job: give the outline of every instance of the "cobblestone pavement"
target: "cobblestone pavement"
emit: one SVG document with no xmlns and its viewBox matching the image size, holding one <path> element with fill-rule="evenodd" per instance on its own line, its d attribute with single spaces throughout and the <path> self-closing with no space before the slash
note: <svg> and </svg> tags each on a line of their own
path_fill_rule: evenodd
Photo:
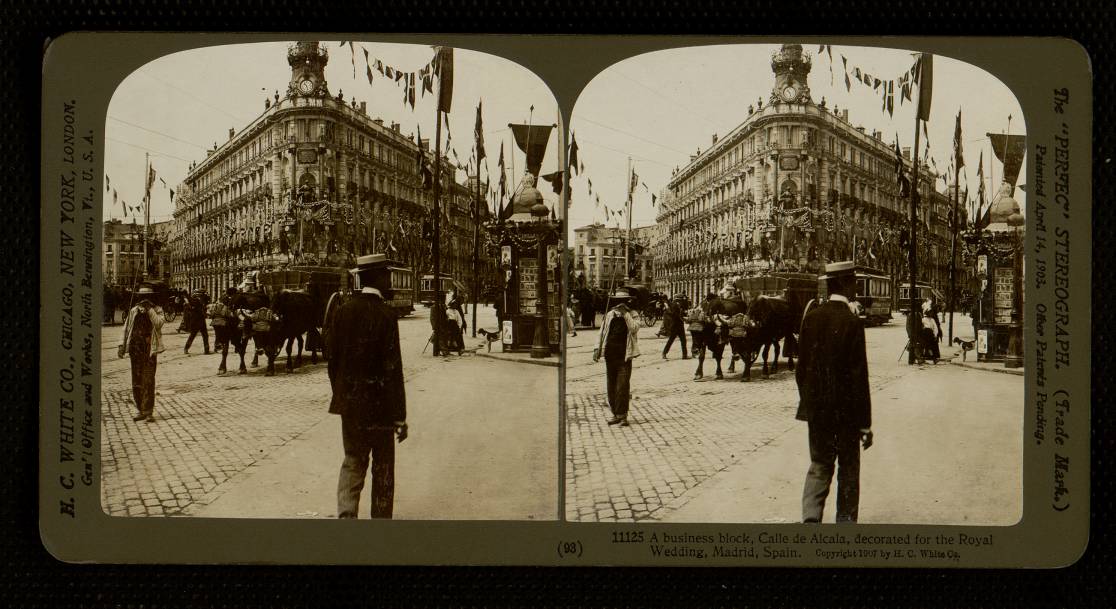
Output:
<svg viewBox="0 0 1116 609">
<path fill-rule="evenodd" d="M 238 359 L 230 353 L 227 376 L 216 376 L 220 355 L 204 355 L 200 337 L 193 342 L 190 355 L 183 354 L 186 335 L 174 333 L 177 321 L 164 326 L 165 352 L 160 355 L 156 380 L 155 423 L 133 422 L 134 409 L 128 358 L 117 359 L 116 352 L 123 326 L 106 326 L 102 334 L 101 482 L 103 510 L 113 516 L 179 516 L 193 503 L 209 503 L 228 488 L 222 485 L 328 416 L 330 390 L 325 363 L 310 364 L 307 357 L 293 375 L 282 372 L 285 354 L 276 360 L 276 377 L 264 377 L 264 365 L 237 376 Z M 413 316 L 399 321 L 406 379 L 412 379 L 443 362 L 440 358 L 420 356 L 430 331 L 425 309 L 421 309 Z M 495 319 L 485 324 L 492 311 L 481 308 L 481 327 L 495 327 Z"/>
<path fill-rule="evenodd" d="M 600 332 L 586 329 L 570 340 L 567 351 L 566 410 L 566 519 L 576 521 L 633 521 L 662 518 L 665 507 L 677 508 L 685 503 L 702 483 L 764 447 L 799 424 L 794 418 L 798 397 L 794 376 L 781 359 L 779 372 L 767 379 L 753 366 L 751 383 L 740 383 L 740 370 L 730 375 L 725 361 L 726 380 L 712 380 L 715 363 L 707 357 L 704 381 L 692 381 L 696 360 L 681 360 L 679 347 L 674 345 L 670 360 L 660 359 L 665 340 L 655 337 L 658 328 L 646 328 L 640 332 L 641 357 L 636 358 L 631 384 L 630 427 L 608 426 L 609 411 L 605 394 L 604 363 L 593 364 L 590 357 Z M 872 391 L 877 392 L 916 368 L 894 365 L 905 340 L 895 345 L 900 323 L 894 322 L 886 327 L 867 330 Z"/>
</svg>

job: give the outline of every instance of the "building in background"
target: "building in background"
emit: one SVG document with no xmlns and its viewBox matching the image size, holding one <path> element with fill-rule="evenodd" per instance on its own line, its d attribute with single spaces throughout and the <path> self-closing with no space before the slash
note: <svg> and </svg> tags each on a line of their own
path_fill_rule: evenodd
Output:
<svg viewBox="0 0 1116 609">
<path fill-rule="evenodd" d="M 429 140 L 418 142 L 401 132 L 399 123 L 386 124 L 368 113 L 367 104 L 330 92 L 323 73 L 329 53 L 316 42 L 298 42 L 287 49 L 291 78 L 285 91 L 263 99 L 263 112 L 245 128 L 229 128 L 227 140 L 207 151 L 205 158 L 191 164 L 185 180 L 176 188 L 172 245 L 174 286 L 181 288 L 206 288 L 213 295 L 236 283 L 247 271 L 276 269 L 294 265 L 349 267 L 360 254 L 384 252 L 422 274 L 432 270 L 432 191 L 424 189 L 416 166 L 420 146 L 430 165 L 434 162 Z M 455 179 L 456 166 L 443 156 L 441 271 L 471 286 L 474 223 L 488 220 L 487 205 L 481 204 L 479 218 L 473 213 L 475 192 Z M 477 268 L 491 268 L 489 260 Z"/>
<path fill-rule="evenodd" d="M 143 278 L 144 226 L 136 222 L 125 223 L 118 219 L 111 219 L 103 223 L 103 243 L 102 258 L 103 282 L 105 286 L 122 286 L 131 289 Z M 171 251 L 171 243 L 174 228 L 172 220 L 150 224 L 148 246 L 148 271 L 146 279 L 170 281 L 172 276 L 173 261 Z"/>
<path fill-rule="evenodd" d="M 812 61 L 799 45 L 784 45 L 771 59 L 774 81 L 769 99 L 749 104 L 743 121 L 723 137 L 713 134 L 709 148 L 695 151 L 683 167 L 675 169 L 656 211 L 662 237 L 653 247 L 655 280 L 661 291 L 685 293 L 695 302 L 733 278 L 773 271 L 819 271 L 827 262 L 849 259 L 888 272 L 896 282 L 906 277 L 908 228 L 910 224 L 910 200 L 898 194 L 895 147 L 884 140 L 882 132 L 851 123 L 848 109 L 829 108 L 824 99 L 814 101 L 807 81 Z M 937 190 L 941 177 L 923 158 L 919 173 L 918 277 L 946 293 L 950 262 L 950 196 Z M 910 148 L 903 148 L 902 159 L 908 173 L 913 163 Z"/>
</svg>

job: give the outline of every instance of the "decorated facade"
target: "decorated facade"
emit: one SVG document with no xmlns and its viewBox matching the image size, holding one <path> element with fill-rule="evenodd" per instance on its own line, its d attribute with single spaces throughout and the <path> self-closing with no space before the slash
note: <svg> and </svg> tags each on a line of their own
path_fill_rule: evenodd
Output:
<svg viewBox="0 0 1116 609">
<path fill-rule="evenodd" d="M 910 199 L 899 192 L 896 166 L 901 163 L 908 176 L 914 161 L 909 147 L 901 151 L 883 140 L 883 133 L 852 124 L 847 109 L 830 108 L 824 99 L 815 102 L 807 82 L 812 60 L 799 45 L 783 45 L 770 62 L 776 80 L 768 100 L 759 99 L 747 107 L 747 117 L 725 137 L 713 135 L 710 148 L 694 152 L 686 165 L 676 168 L 656 210 L 662 237 L 653 243 L 655 282 L 662 291 L 687 294 L 694 301 L 737 277 L 776 271 L 816 272 L 830 261 L 849 259 L 888 272 L 897 283 L 906 277 Z M 949 282 L 952 197 L 936 189 L 942 178 L 924 157 L 919 169 L 918 246 L 918 278 L 946 293 Z"/>
<path fill-rule="evenodd" d="M 369 115 L 366 103 L 330 91 L 323 73 L 330 54 L 316 42 L 300 42 L 290 46 L 286 57 L 292 73 L 286 91 L 265 99 L 263 113 L 239 131 L 230 128 L 227 141 L 208 150 L 205 158 L 192 164 L 175 200 L 172 281 L 178 288 L 205 288 L 214 294 L 235 283 L 248 271 L 277 269 L 292 265 L 351 266 L 359 254 L 383 252 L 423 274 L 431 270 L 433 202 L 431 190 L 423 187 L 417 161 L 420 151 L 433 163 L 429 142 L 403 134 L 399 125 Z M 487 221 L 487 206 L 475 204 L 476 195 L 469 183 L 456 181 L 456 165 L 443 157 L 441 270 L 471 286 L 474 223 Z M 479 263 L 477 272 L 492 271 L 490 262 Z"/>
</svg>

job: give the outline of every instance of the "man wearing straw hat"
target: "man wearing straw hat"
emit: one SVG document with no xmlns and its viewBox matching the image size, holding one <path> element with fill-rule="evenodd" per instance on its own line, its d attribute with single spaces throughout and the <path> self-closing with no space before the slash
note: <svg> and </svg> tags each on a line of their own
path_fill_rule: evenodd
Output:
<svg viewBox="0 0 1116 609">
<path fill-rule="evenodd" d="M 401 443 L 407 436 L 405 392 L 397 316 L 387 303 L 391 298 L 390 262 L 383 253 L 359 256 L 354 272 L 360 280 L 361 291 L 338 309 L 331 321 L 328 335 L 331 339 L 328 373 L 333 393 L 329 413 L 341 415 L 344 459 L 340 472 L 337 493 L 339 518 L 357 518 L 360 497 L 371 461 L 371 518 L 392 518 L 394 498 L 395 438 Z"/>
<path fill-rule="evenodd" d="M 634 357 L 639 357 L 638 338 L 639 324 L 634 318 L 629 307 L 632 295 L 628 288 L 618 288 L 610 298 L 614 305 L 605 315 L 601 328 L 598 345 L 593 354 L 594 363 L 604 356 L 606 364 L 606 385 L 609 405 L 613 416 L 608 422 L 609 425 L 628 426 L 628 413 L 630 398 L 630 382 Z"/>
<path fill-rule="evenodd" d="M 800 399 L 796 419 L 807 421 L 811 464 L 806 477 L 802 499 L 803 523 L 820 523 L 836 465 L 838 482 L 836 523 L 856 522 L 858 517 L 860 453 L 861 445 L 866 450 L 872 445 L 871 410 L 864 328 L 849 306 L 849 295 L 855 295 L 856 280 L 854 262 L 846 261 L 827 265 L 825 276 L 829 298 L 827 302 L 810 310 L 803 319 L 800 337 L 800 358 L 796 376 Z"/>
<path fill-rule="evenodd" d="M 155 390 L 155 377 L 158 354 L 165 350 L 161 338 L 161 330 L 165 321 L 162 309 L 151 302 L 154 291 L 149 285 L 143 285 L 136 291 L 137 304 L 131 308 L 126 318 L 122 341 L 118 348 L 118 358 L 123 358 L 125 353 L 129 354 L 131 367 L 133 395 L 138 413 L 132 417 L 134 421 L 144 420 L 149 423 L 156 421 L 153 415 Z"/>
</svg>

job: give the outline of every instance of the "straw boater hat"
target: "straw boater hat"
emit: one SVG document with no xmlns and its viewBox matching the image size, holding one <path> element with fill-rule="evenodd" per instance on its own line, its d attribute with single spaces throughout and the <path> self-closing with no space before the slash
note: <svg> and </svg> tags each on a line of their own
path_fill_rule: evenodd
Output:
<svg viewBox="0 0 1116 609">
<path fill-rule="evenodd" d="M 826 280 L 833 279 L 855 275 L 855 263 L 852 261 L 839 261 L 841 262 L 830 263 L 825 266 L 825 273 L 821 278 Z"/>
<path fill-rule="evenodd" d="M 633 297 L 630 290 L 626 287 L 622 287 L 616 289 L 613 294 L 609 296 L 609 300 L 625 302 L 630 301 Z"/>
<path fill-rule="evenodd" d="M 384 254 L 370 254 L 357 257 L 357 266 L 351 271 L 358 274 L 365 271 L 380 269 L 384 269 L 392 265 L 392 261 Z"/>
</svg>

